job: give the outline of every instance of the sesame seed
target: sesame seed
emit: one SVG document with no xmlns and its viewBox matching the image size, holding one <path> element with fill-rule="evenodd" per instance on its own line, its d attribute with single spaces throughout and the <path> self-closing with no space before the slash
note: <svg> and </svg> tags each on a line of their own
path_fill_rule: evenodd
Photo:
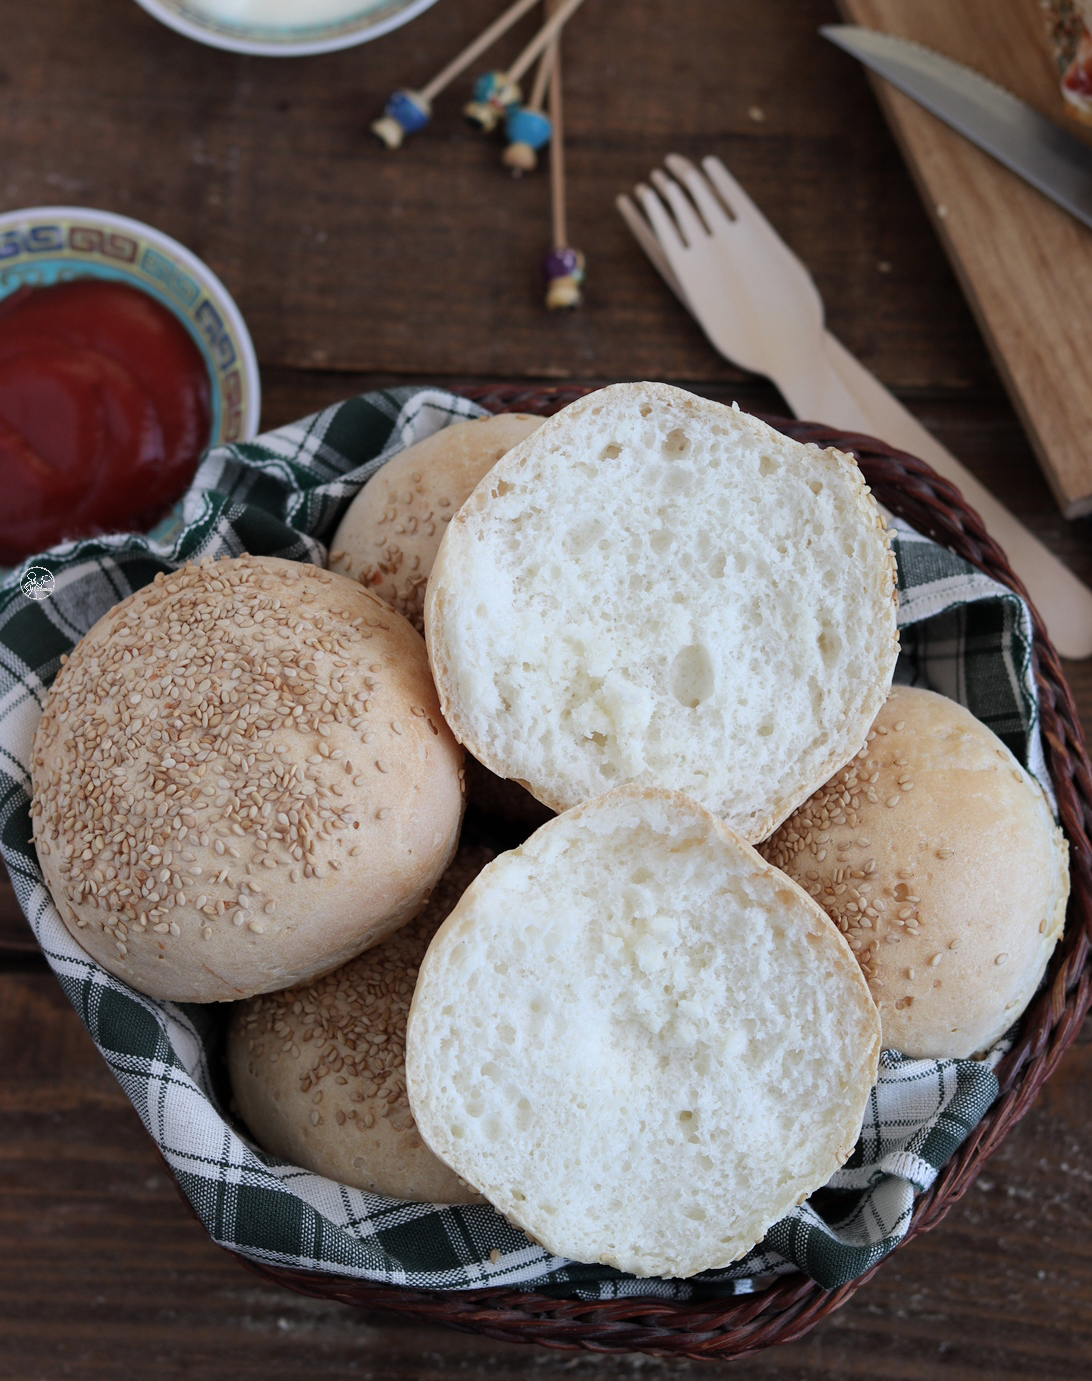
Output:
<svg viewBox="0 0 1092 1381">
<path fill-rule="evenodd" d="M 994 962 L 996 966 L 1001 966 L 1005 964 L 1009 957 L 1007 951 L 996 955 Z"/>
</svg>

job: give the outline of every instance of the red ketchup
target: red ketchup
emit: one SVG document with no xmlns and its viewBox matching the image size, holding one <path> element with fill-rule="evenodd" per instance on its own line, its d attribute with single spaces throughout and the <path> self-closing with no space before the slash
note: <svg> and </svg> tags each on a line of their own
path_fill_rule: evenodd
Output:
<svg viewBox="0 0 1092 1381">
<path fill-rule="evenodd" d="M 22 288 L 0 303 L 0 563 L 11 564 L 64 539 L 149 526 L 185 491 L 210 433 L 210 387 L 208 371 L 198 348 L 178 319 L 150 296 L 127 284 L 88 278 L 41 288 Z"/>
</svg>

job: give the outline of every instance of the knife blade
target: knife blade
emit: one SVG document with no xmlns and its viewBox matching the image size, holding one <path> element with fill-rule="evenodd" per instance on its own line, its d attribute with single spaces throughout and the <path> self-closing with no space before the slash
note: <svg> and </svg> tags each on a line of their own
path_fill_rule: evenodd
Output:
<svg viewBox="0 0 1092 1381">
<path fill-rule="evenodd" d="M 1092 228 L 1092 149 L 1002 87 L 978 73 L 913 41 L 856 25 L 829 25 L 820 27 L 820 33 L 953 128 Z"/>
</svg>

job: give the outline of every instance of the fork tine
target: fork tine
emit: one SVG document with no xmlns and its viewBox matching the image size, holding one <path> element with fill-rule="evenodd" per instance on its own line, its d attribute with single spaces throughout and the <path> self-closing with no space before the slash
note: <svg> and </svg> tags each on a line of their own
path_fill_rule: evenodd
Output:
<svg viewBox="0 0 1092 1381">
<path fill-rule="evenodd" d="M 673 272 L 655 235 L 647 222 L 630 197 L 623 193 L 616 197 L 615 204 L 630 230 L 652 264 L 683 305 L 689 310 L 689 305 L 684 292 Z"/>
<path fill-rule="evenodd" d="M 702 168 L 731 212 L 737 219 L 750 218 L 761 228 L 773 232 L 773 228 L 758 207 L 751 199 L 741 185 L 732 175 L 721 161 L 714 156 L 708 156 L 702 159 Z"/>
<path fill-rule="evenodd" d="M 680 185 L 658 168 L 650 173 L 651 180 L 662 198 L 666 201 L 681 231 L 683 238 L 688 245 L 696 245 L 708 237 L 709 231 L 696 210 L 693 203 Z"/>
<path fill-rule="evenodd" d="M 712 234 L 730 233 L 732 225 L 724 206 L 701 171 L 689 160 L 677 154 L 668 154 L 665 159 L 665 163 L 674 176 L 683 184 Z"/>
<path fill-rule="evenodd" d="M 636 185 L 635 194 L 665 256 L 670 264 L 673 253 L 681 253 L 685 251 L 686 245 L 679 228 L 660 198 L 646 183 Z"/>
</svg>

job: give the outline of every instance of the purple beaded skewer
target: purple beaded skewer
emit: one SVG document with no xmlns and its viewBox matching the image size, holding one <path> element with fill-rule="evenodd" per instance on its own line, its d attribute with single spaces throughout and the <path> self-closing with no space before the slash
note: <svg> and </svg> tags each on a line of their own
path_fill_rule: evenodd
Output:
<svg viewBox="0 0 1092 1381">
<path fill-rule="evenodd" d="M 551 200 L 553 235 L 553 246 L 543 258 L 542 271 L 546 284 L 545 306 L 551 311 L 576 309 L 582 305 L 585 273 L 584 254 L 568 245 L 564 152 L 560 40 L 550 75 L 549 108 L 552 130 L 550 146 Z"/>
</svg>

